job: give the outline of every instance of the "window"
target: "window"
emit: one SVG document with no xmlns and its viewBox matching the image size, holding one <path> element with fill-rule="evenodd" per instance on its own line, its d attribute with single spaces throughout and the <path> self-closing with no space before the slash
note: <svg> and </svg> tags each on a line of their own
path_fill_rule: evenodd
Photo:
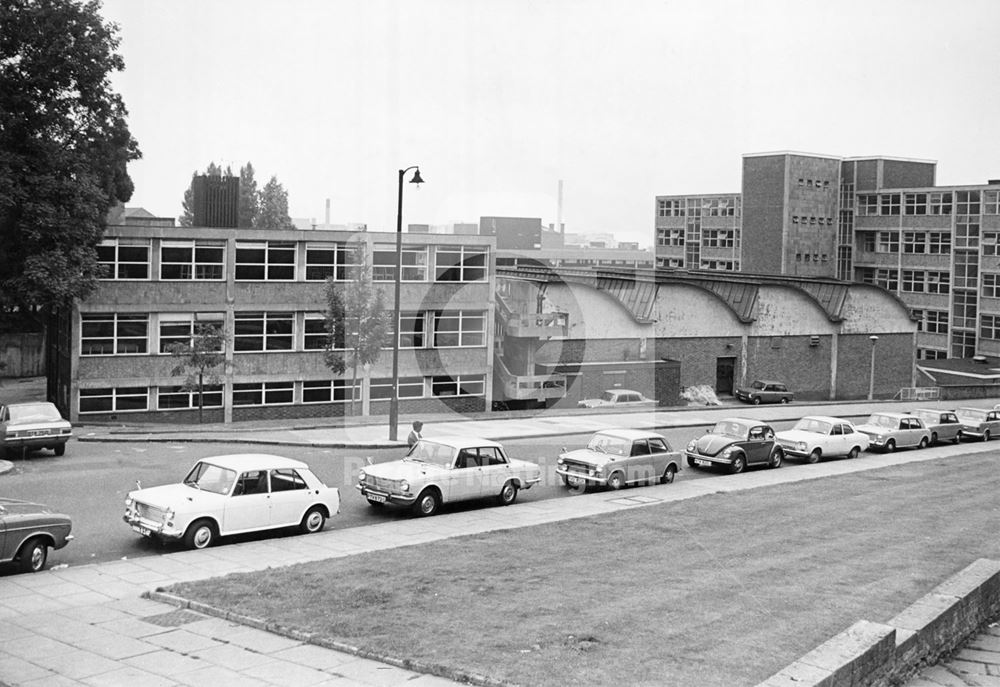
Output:
<svg viewBox="0 0 1000 687">
<path fill-rule="evenodd" d="M 983 192 L 983 214 L 997 215 L 1000 214 L 1000 191 L 994 190 L 987 190 Z"/>
<path fill-rule="evenodd" d="M 148 409 L 148 389 L 144 387 L 115 387 L 111 388 L 81 389 L 79 411 L 81 413 L 144 411 Z"/>
<path fill-rule="evenodd" d="M 657 230 L 657 241 L 659 246 L 684 246 L 684 229 L 661 229 L 663 228 Z"/>
<path fill-rule="evenodd" d="M 425 396 L 425 385 L 423 377 L 400 377 L 398 385 L 398 398 L 402 399 L 407 398 L 421 398 Z M 370 387 L 370 396 L 372 400 L 387 400 L 391 399 L 392 393 L 392 378 L 376 378 L 371 380 Z"/>
<path fill-rule="evenodd" d="M 995 340 L 1000 339 L 1000 316 L 994 315 L 981 315 L 980 326 L 980 337 Z"/>
<path fill-rule="evenodd" d="M 159 353 L 164 354 L 169 353 L 170 346 L 176 344 L 192 345 L 193 336 L 198 332 L 200 326 L 214 326 L 223 329 L 224 315 L 220 313 L 206 313 L 186 314 L 160 313 L 159 318 Z M 221 353 L 224 349 L 224 341 L 223 346 L 217 352 Z"/>
<path fill-rule="evenodd" d="M 293 350 L 293 323 L 294 317 L 292 313 L 270 312 L 236 312 L 234 326 L 234 352 Z"/>
<path fill-rule="evenodd" d="M 917 348 L 917 357 L 921 360 L 928 360 L 947 359 L 947 352 L 942 350 L 922 348 Z"/>
<path fill-rule="evenodd" d="M 950 215 L 952 212 L 952 192 L 936 192 L 929 194 L 928 199 L 929 206 L 928 210 L 928 214 L 935 215 Z"/>
<path fill-rule="evenodd" d="M 887 215 L 900 215 L 900 194 L 882 194 L 879 198 L 879 214 L 884 216 Z"/>
<path fill-rule="evenodd" d="M 276 469 L 270 471 L 270 477 L 271 491 L 276 492 L 298 490 L 303 490 L 307 489 L 307 485 L 304 479 L 300 476 L 296 470 L 290 469 Z"/>
<path fill-rule="evenodd" d="M 878 214 L 878 196 L 874 194 L 858 194 L 857 199 L 858 207 L 857 214 L 861 216 L 873 216 Z"/>
<path fill-rule="evenodd" d="M 474 282 L 487 280 L 487 268 L 488 248 L 476 246 L 438 246 L 435 253 L 435 280 L 441 282 Z"/>
<path fill-rule="evenodd" d="M 351 279 L 351 274 L 355 268 L 359 266 L 362 258 L 363 244 L 352 245 L 343 243 L 307 243 L 305 248 L 306 276 L 306 281 L 323 281 L 330 277 L 337 281 L 347 281 Z"/>
<path fill-rule="evenodd" d="M 949 317 L 948 312 L 944 311 L 930 310 L 925 311 L 914 311 L 914 313 L 920 315 L 921 319 L 918 325 L 918 331 L 940 334 L 947 334 Z"/>
<path fill-rule="evenodd" d="M 162 241 L 160 249 L 160 280 L 224 280 L 225 243 L 220 241 L 193 241 Z"/>
<path fill-rule="evenodd" d="M 425 322 L 424 313 L 400 313 L 399 348 L 424 348 L 426 343 L 425 332 Z"/>
<path fill-rule="evenodd" d="M 293 403 L 294 391 L 294 382 L 262 382 L 233 384 L 233 406 L 287 405 Z"/>
<path fill-rule="evenodd" d="M 486 317 L 483 311 L 435 311 L 433 322 L 433 344 L 434 348 L 483 346 L 485 342 L 485 327 Z"/>
<path fill-rule="evenodd" d="M 682 200 L 662 200 L 658 200 L 658 216 L 663 217 L 680 216 L 684 216 L 684 204 Z"/>
<path fill-rule="evenodd" d="M 887 269 L 881 268 L 865 274 L 867 283 L 872 283 L 888 290 L 894 291 L 898 289 L 898 271 L 894 269 Z"/>
<path fill-rule="evenodd" d="M 924 292 L 925 288 L 924 278 L 926 274 L 921 271 L 903 270 L 901 280 L 901 290 L 904 292 Z"/>
<path fill-rule="evenodd" d="M 705 229 L 703 232 L 703 245 L 706 247 L 734 247 L 734 234 L 732 230 L 720 229 Z"/>
<path fill-rule="evenodd" d="M 107 355 L 145 354 L 148 350 L 148 314 L 101 313 L 101 314 L 81 314 L 81 356 Z"/>
<path fill-rule="evenodd" d="M 927 239 L 927 253 L 932 254 L 949 254 L 951 251 L 951 235 L 949 232 L 937 231 L 932 231 L 926 233 Z"/>
<path fill-rule="evenodd" d="M 326 316 L 321 314 L 306 313 L 304 317 L 303 350 L 325 350 L 328 334 L 326 327 Z"/>
<path fill-rule="evenodd" d="M 147 280 L 150 275 L 149 265 L 150 261 L 150 244 L 149 240 L 111 239 L 102 241 L 97 247 L 98 262 L 108 269 L 103 279 L 118 280 Z"/>
<path fill-rule="evenodd" d="M 432 381 L 432 395 L 437 397 L 458 396 L 484 396 L 485 380 L 484 375 L 460 375 L 455 377 L 447 376 L 433 376 Z"/>
<path fill-rule="evenodd" d="M 179 386 L 168 386 L 157 389 L 157 410 L 194 409 L 199 408 L 199 393 L 198 389 L 186 390 Z M 223 406 L 223 391 L 221 385 L 205 385 L 202 394 L 202 408 L 215 408 Z"/>
<path fill-rule="evenodd" d="M 973 217 L 968 215 L 960 215 L 956 217 L 955 230 L 955 239 L 954 243 L 956 248 L 977 248 L 979 245 L 979 239 L 980 225 L 977 217 Z"/>
<path fill-rule="evenodd" d="M 899 253 L 899 231 L 879 231 L 877 234 L 876 252 L 881 253 Z"/>
<path fill-rule="evenodd" d="M 956 194 L 956 206 L 957 214 L 962 215 L 978 215 L 980 212 L 980 195 L 978 191 L 958 191 Z"/>
<path fill-rule="evenodd" d="M 945 294 L 949 293 L 950 287 L 950 276 L 948 272 L 934 271 L 926 272 L 926 289 L 927 293 Z"/>
<path fill-rule="evenodd" d="M 906 215 L 923 215 L 927 214 L 927 193 L 906 193 L 904 196 L 904 206 Z"/>
<path fill-rule="evenodd" d="M 295 279 L 295 242 L 283 242 L 269 241 L 267 242 L 236 242 L 236 256 L 235 279 L 239 281 L 291 281 Z"/>
<path fill-rule="evenodd" d="M 922 254 L 928 251 L 926 244 L 927 236 L 926 232 L 908 231 L 903 231 L 903 253 L 912 254 Z"/>
<path fill-rule="evenodd" d="M 983 297 L 994 298 L 1000 298 L 1000 274 L 996 273 L 982 273 L 982 287 L 981 294 Z"/>
<path fill-rule="evenodd" d="M 311 380 L 302 382 L 302 403 L 306 404 L 313 403 L 350 402 L 352 398 L 352 389 L 351 380 L 336 379 L 338 380 Z M 361 400 L 360 383 L 354 386 L 354 400 Z"/>
<path fill-rule="evenodd" d="M 428 250 L 426 246 L 405 246 L 401 248 L 402 282 L 421 282 L 427 280 L 427 272 Z M 396 249 L 394 245 L 388 244 L 375 244 L 373 255 L 373 268 L 372 277 L 374 281 L 394 281 L 396 270 Z"/>
</svg>

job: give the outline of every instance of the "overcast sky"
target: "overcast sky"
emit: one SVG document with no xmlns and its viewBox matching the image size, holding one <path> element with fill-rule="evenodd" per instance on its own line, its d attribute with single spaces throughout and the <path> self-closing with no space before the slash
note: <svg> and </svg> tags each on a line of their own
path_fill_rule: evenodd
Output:
<svg viewBox="0 0 1000 687">
<path fill-rule="evenodd" d="M 790 150 L 842 156 L 880 155 L 937 160 L 939 184 L 981 183 L 1000 176 L 997 128 L 1000 118 L 1000 3 L 993 0 L 779 0 L 670 2 L 647 0 L 295 0 L 105 0 L 103 15 L 119 24 L 126 71 L 113 79 L 130 112 L 129 125 L 144 155 L 129 168 L 137 190 L 128 206 L 141 206 L 158 216 L 177 216 L 192 173 L 213 161 L 234 167 L 252 161 L 261 187 L 274 174 L 287 190 L 291 216 L 324 222 L 326 200 L 330 198 L 332 223 L 364 222 L 373 230 L 395 230 L 397 170 L 419 164 L 425 185 L 405 190 L 404 223 L 477 222 L 481 215 L 541 217 L 545 224 L 556 222 L 558 181 L 564 181 L 563 218 L 569 233 L 613 232 L 617 238 L 652 245 L 656 194 L 739 192 L 743 153 Z"/>
</svg>

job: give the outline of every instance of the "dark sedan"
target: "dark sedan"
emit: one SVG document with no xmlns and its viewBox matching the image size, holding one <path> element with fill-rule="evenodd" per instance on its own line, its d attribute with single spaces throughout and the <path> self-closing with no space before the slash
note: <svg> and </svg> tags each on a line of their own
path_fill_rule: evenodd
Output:
<svg viewBox="0 0 1000 687">
<path fill-rule="evenodd" d="M 69 516 L 55 512 L 47 506 L 40 504 L 8 498 L 0 498 L 0 563 L 14 562 L 23 572 L 37 572 L 45 568 L 49 549 L 59 549 L 67 545 L 73 538 L 71 534 L 72 524 Z"/>
</svg>

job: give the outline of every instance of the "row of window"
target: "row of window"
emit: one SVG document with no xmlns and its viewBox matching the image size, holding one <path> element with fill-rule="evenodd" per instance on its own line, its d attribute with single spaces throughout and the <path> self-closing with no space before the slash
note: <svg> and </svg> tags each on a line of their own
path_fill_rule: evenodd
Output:
<svg viewBox="0 0 1000 687">
<path fill-rule="evenodd" d="M 933 310 L 914 310 L 913 314 L 919 318 L 918 323 L 918 331 L 921 332 L 941 334 L 948 334 L 948 328 L 949 316 L 947 311 Z"/>
<path fill-rule="evenodd" d="M 828 254 L 824 253 L 796 253 L 795 261 L 800 263 L 804 262 L 807 263 L 811 262 L 816 263 L 826 263 L 830 260 Z"/>
<path fill-rule="evenodd" d="M 825 189 L 829 188 L 831 182 L 828 180 L 805 178 L 798 178 L 798 186 L 800 187 L 820 189 Z"/>
<path fill-rule="evenodd" d="M 234 281 L 295 281 L 303 274 L 305 281 L 324 281 L 329 278 L 349 282 L 362 257 L 356 245 L 345 243 L 305 243 L 303 264 L 297 264 L 298 243 L 279 241 L 252 242 L 236 241 L 234 272 Z M 402 282 L 426 282 L 432 277 L 436 282 L 481 282 L 487 280 L 489 249 L 484 246 L 450 246 L 404 245 L 401 250 Z M 162 240 L 159 245 L 159 281 L 222 281 L 226 279 L 225 241 L 199 240 L 173 241 Z M 118 238 L 103 240 L 98 249 L 99 262 L 106 267 L 105 278 L 113 280 L 149 280 L 152 272 L 151 240 Z M 376 281 L 395 281 L 397 254 L 395 244 L 374 244 L 372 251 L 372 278 Z"/>
<path fill-rule="evenodd" d="M 808 216 L 792 215 L 792 223 L 797 224 L 819 226 L 834 226 L 835 223 L 833 217 L 813 216 Z"/>
<path fill-rule="evenodd" d="M 857 214 L 869 216 L 920 215 L 951 215 L 953 208 L 958 215 L 978 215 L 981 211 L 986 214 L 1000 214 L 1000 191 L 986 191 L 982 194 L 977 190 L 949 192 L 913 192 L 903 193 L 857 194 Z"/>
<path fill-rule="evenodd" d="M 891 291 L 899 291 L 911 293 L 922 293 L 945 294 L 950 293 L 950 273 L 941 271 L 902 270 L 902 280 L 900 280 L 900 271 L 896 269 L 883 268 L 865 270 L 860 274 L 862 283 L 874 284 Z"/>
<path fill-rule="evenodd" d="M 168 355 L 176 344 L 191 345 L 199 325 L 214 325 L 222 328 L 224 318 L 222 313 L 88 313 L 81 315 L 81 356 L 144 355 L 154 352 Z M 234 352 L 308 351 L 323 350 L 327 342 L 326 317 L 321 313 L 276 311 L 234 312 L 232 344 Z M 427 348 L 480 347 L 485 345 L 486 312 L 476 310 L 400 312 L 399 348 Z M 342 334 L 335 342 L 335 349 L 347 348 Z M 298 321 L 301 334 L 296 332 Z"/>
<path fill-rule="evenodd" d="M 739 242 L 739 235 L 736 229 L 702 229 L 700 236 L 700 242 L 703 247 L 712 248 L 735 248 Z M 686 242 L 685 235 L 685 230 L 660 228 L 657 232 L 657 245 L 667 247 L 672 246 L 677 247 L 684 246 Z M 690 241 L 698 243 L 697 232 L 692 232 L 694 236 Z"/>
<path fill-rule="evenodd" d="M 902 232 L 902 252 L 906 254 L 950 254 L 952 247 L 951 233 L 947 231 L 932 231 L 908 230 Z M 881 253 L 900 253 L 900 241 L 901 231 L 879 231 L 877 232 L 859 232 L 860 245 L 859 249 L 863 251 Z"/>
<path fill-rule="evenodd" d="M 707 216 L 737 216 L 739 212 L 739 198 L 729 198 L 715 198 L 699 199 L 695 198 L 683 199 L 658 199 L 657 208 L 658 217 Z"/>
<path fill-rule="evenodd" d="M 352 386 L 354 399 L 360 402 L 362 395 L 362 384 L 352 385 L 352 380 L 335 379 L 311 381 L 273 381 L 232 384 L 232 407 L 250 407 L 299 404 L 348 403 L 352 401 Z M 153 410 L 173 410 L 199 408 L 199 392 L 185 389 L 179 386 L 157 387 L 111 387 L 80 390 L 79 405 L 80 413 L 137 412 Z M 398 398 L 403 399 L 435 398 L 485 395 L 485 375 L 437 375 L 425 377 L 400 377 L 398 387 Z M 369 384 L 369 399 L 374 400 L 390 400 L 392 393 L 392 378 L 373 378 Z M 202 390 L 201 408 L 223 408 L 223 389 L 221 385 L 208 385 Z"/>
</svg>

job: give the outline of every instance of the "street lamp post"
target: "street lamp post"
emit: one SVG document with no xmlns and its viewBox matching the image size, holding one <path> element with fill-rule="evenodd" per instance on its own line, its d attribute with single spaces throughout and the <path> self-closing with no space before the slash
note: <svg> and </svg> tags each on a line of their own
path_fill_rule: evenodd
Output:
<svg viewBox="0 0 1000 687">
<path fill-rule="evenodd" d="M 870 369 L 870 375 L 868 397 L 869 401 L 873 400 L 874 396 L 875 361 L 875 348 L 879 337 L 875 335 L 869 337 L 871 344 Z"/>
<path fill-rule="evenodd" d="M 394 318 L 392 352 L 392 391 L 390 400 L 389 421 L 389 441 L 397 441 L 397 432 L 399 405 L 398 385 L 399 381 L 399 367 L 398 363 L 399 353 L 400 300 L 402 259 L 402 219 L 403 197 L 403 180 L 406 173 L 411 170 L 415 170 L 410 183 L 418 184 L 423 183 L 418 166 L 412 166 L 398 171 L 398 193 L 396 239 L 396 267 L 394 289 L 394 307 L 393 314 Z"/>
</svg>

